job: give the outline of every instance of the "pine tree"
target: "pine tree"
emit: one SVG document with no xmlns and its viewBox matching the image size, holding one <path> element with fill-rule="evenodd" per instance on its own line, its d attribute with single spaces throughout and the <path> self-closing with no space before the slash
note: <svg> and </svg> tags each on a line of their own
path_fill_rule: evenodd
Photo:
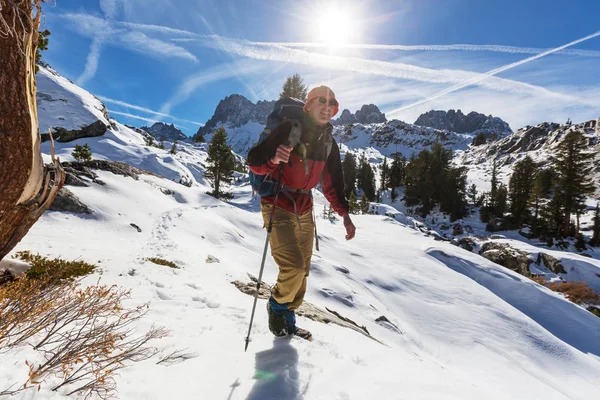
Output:
<svg viewBox="0 0 600 400">
<path fill-rule="evenodd" d="M 282 90 L 280 94 L 280 98 L 295 98 L 306 102 L 307 98 L 307 86 L 303 84 L 303 80 L 299 74 L 295 74 L 291 77 L 288 77 L 283 85 Z"/>
<path fill-rule="evenodd" d="M 388 158 L 384 157 L 384 161 L 382 165 L 381 172 L 381 187 L 380 185 L 381 190 L 385 190 L 388 186 L 389 180 L 388 176 L 389 174 L 389 168 L 387 164 L 387 159 Z"/>
<path fill-rule="evenodd" d="M 508 194 L 508 190 L 505 185 L 501 183 L 498 187 L 496 191 L 496 197 L 494 202 L 493 213 L 495 217 L 499 218 L 503 218 L 507 208 Z"/>
<path fill-rule="evenodd" d="M 527 156 L 523 159 L 515 164 L 509 183 L 510 211 L 513 222 L 519 226 L 529 217 L 529 210 L 528 205 L 532 192 L 537 171 L 537 166 L 531 157 Z"/>
<path fill-rule="evenodd" d="M 349 211 L 351 214 L 355 214 L 359 213 L 360 209 L 358 203 L 358 201 L 356 195 L 354 191 L 352 191 L 351 193 L 350 191 L 349 202 Z"/>
<path fill-rule="evenodd" d="M 487 141 L 486 136 L 484 132 L 479 132 L 474 138 L 472 142 L 472 146 L 479 146 L 485 144 Z"/>
<path fill-rule="evenodd" d="M 48 30 L 46 29 L 38 32 L 39 36 L 38 37 L 38 42 L 35 57 L 35 61 L 36 65 L 35 69 L 36 73 L 39 69 L 38 65 L 36 64 L 40 63 L 42 56 L 40 51 L 44 51 L 48 50 L 48 46 L 49 38 L 48 38 L 51 34 L 52 33 Z"/>
<path fill-rule="evenodd" d="M 467 212 L 466 193 L 466 187 L 467 169 L 463 167 L 461 168 L 455 168 L 449 167 L 444 173 L 444 180 L 441 187 L 440 206 L 440 211 L 450 214 L 450 221 L 452 222 L 465 216 Z"/>
<path fill-rule="evenodd" d="M 356 187 L 357 169 L 356 162 L 354 155 L 350 152 L 346 152 L 342 165 L 344 181 L 344 188 L 345 197 L 349 198 L 351 192 L 355 192 L 354 191 Z"/>
<path fill-rule="evenodd" d="M 493 162 L 492 173 L 491 181 L 490 202 L 490 206 L 493 210 L 495 207 L 495 202 L 497 195 L 498 182 L 497 173 L 497 162 L 495 158 Z"/>
<path fill-rule="evenodd" d="M 164 150 L 165 148 L 164 141 L 162 138 L 161 141 L 160 141 L 158 146 L 157 147 L 157 148 L 162 149 Z"/>
<path fill-rule="evenodd" d="M 92 154 L 90 146 L 86 143 L 86 144 L 82 146 L 80 145 L 75 145 L 75 147 L 72 153 L 72 157 L 77 161 L 80 162 L 87 161 L 91 161 L 92 159 Z"/>
<path fill-rule="evenodd" d="M 175 143 L 174 141 L 170 150 L 170 154 L 171 154 L 175 155 L 177 152 L 176 140 Z"/>
<path fill-rule="evenodd" d="M 594 191 L 594 186 L 590 179 L 590 175 L 592 168 L 593 153 L 587 151 L 588 145 L 587 140 L 580 131 L 573 131 L 568 133 L 559 145 L 557 149 L 556 171 L 557 173 L 555 197 L 558 197 L 562 203 L 564 210 L 563 226 L 562 231 L 565 236 L 569 234 L 569 227 L 572 213 L 576 213 L 581 208 L 586 196 Z"/>
<path fill-rule="evenodd" d="M 468 197 L 471 202 L 472 206 L 476 206 L 477 202 L 478 196 L 477 188 L 475 184 L 472 184 L 469 188 L 467 194 Z"/>
<path fill-rule="evenodd" d="M 369 201 L 375 200 L 376 194 L 375 176 L 371 166 L 367 160 L 364 152 L 361 157 L 360 162 L 358 169 L 357 176 L 357 187 L 363 190 L 367 197 Z"/>
<path fill-rule="evenodd" d="M 595 211 L 595 216 L 593 220 L 594 221 L 593 230 L 593 235 L 589 243 L 592 246 L 596 247 L 600 245 L 600 203 L 597 203 Z"/>
<path fill-rule="evenodd" d="M 367 214 L 369 210 L 370 203 L 365 193 L 363 193 L 361 197 L 361 200 L 359 206 L 360 210 L 362 213 L 363 214 Z"/>
<path fill-rule="evenodd" d="M 230 199 L 233 197 L 231 193 L 224 192 L 222 186 L 232 182 L 235 163 L 235 159 L 230 146 L 227 145 L 227 134 L 224 128 L 221 127 L 217 129 L 210 142 L 207 150 L 208 156 L 205 176 L 212 181 L 213 191 L 208 193 L 214 197 L 220 199 Z"/>
<path fill-rule="evenodd" d="M 404 185 L 406 158 L 398 152 L 393 155 L 393 160 L 388 173 L 388 181 L 387 186 L 393 188 Z"/>
</svg>

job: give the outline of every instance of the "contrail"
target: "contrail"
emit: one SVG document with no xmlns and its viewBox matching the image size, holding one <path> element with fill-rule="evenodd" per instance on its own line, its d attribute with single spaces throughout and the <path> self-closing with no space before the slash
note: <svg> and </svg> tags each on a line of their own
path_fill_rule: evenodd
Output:
<svg viewBox="0 0 600 400">
<path fill-rule="evenodd" d="M 197 122 L 178 118 L 166 113 L 160 112 L 155 111 L 147 108 L 131 104 L 121 101 L 112 99 L 102 96 L 95 96 L 99 99 L 104 102 L 130 108 L 139 111 L 160 116 L 167 117 L 177 121 L 185 122 L 200 126 L 203 126 L 204 124 Z M 113 111 L 109 111 L 118 114 L 120 112 Z M 150 121 L 156 121 L 154 120 L 147 119 Z M 120 114 L 125 115 L 125 113 L 121 113 Z M 129 114 L 126 115 L 129 116 Z"/>
<path fill-rule="evenodd" d="M 478 45 L 464 44 L 442 45 L 397 45 L 375 44 L 339 44 L 335 48 L 350 49 L 382 50 L 417 51 L 479 51 L 498 52 L 516 54 L 538 54 L 551 49 L 522 47 L 499 45 Z M 330 46 L 326 43 L 292 42 L 249 42 L 247 43 L 257 46 L 271 47 L 276 46 L 295 48 L 326 48 Z M 572 55 L 588 57 L 600 57 L 600 51 L 592 50 L 572 49 L 558 51 L 559 54 Z M 191 41 L 195 39 L 179 39 L 182 41 Z"/>
<path fill-rule="evenodd" d="M 387 112 L 390 115 L 427 102 L 438 98 L 471 85 L 476 84 L 497 74 L 524 64 L 529 62 L 559 51 L 569 47 L 596 37 L 600 36 L 600 31 L 597 32 L 555 48 L 543 52 L 536 55 L 489 71 L 474 77 L 466 81 L 453 86 L 437 93 L 427 98 L 393 110 Z"/>
</svg>

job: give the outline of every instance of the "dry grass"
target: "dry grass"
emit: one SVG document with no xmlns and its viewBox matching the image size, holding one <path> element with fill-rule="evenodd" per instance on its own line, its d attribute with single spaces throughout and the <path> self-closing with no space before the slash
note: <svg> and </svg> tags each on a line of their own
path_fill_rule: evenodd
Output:
<svg viewBox="0 0 600 400">
<path fill-rule="evenodd" d="M 159 265 L 166 266 L 175 269 L 181 269 L 175 263 L 161 258 L 155 257 L 149 257 L 151 258 L 147 258 L 147 260 Z"/>
<path fill-rule="evenodd" d="M 552 283 L 548 286 L 551 290 L 562 293 L 571 301 L 577 304 L 581 304 L 600 305 L 600 296 L 584 282 L 579 281 L 577 282 L 568 282 Z"/>
</svg>

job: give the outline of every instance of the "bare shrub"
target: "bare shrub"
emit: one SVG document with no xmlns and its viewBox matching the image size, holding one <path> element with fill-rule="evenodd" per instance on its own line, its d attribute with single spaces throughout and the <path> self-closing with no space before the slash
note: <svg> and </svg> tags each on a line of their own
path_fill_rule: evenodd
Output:
<svg viewBox="0 0 600 400">
<path fill-rule="evenodd" d="M 130 293 L 115 286 L 94 285 L 81 289 L 75 280 L 57 281 L 50 276 L 43 276 L 38 279 L 22 279 L 0 287 L 0 352 L 21 345 L 27 345 L 42 353 L 43 362 L 26 362 L 29 367 L 28 380 L 14 390 L 6 389 L 0 395 L 9 395 L 33 387 L 39 388 L 53 376 L 51 391 L 62 390 L 66 395 L 79 394 L 87 399 L 95 394 L 104 399 L 113 397 L 116 392 L 114 377 L 117 371 L 135 362 L 145 360 L 157 354 L 157 349 L 148 345 L 150 341 L 164 337 L 169 333 L 166 329 L 153 327 L 144 334 L 138 334 L 133 326 L 147 313 L 148 304 L 129 309 L 122 307 L 122 301 L 130 297 Z"/>
</svg>

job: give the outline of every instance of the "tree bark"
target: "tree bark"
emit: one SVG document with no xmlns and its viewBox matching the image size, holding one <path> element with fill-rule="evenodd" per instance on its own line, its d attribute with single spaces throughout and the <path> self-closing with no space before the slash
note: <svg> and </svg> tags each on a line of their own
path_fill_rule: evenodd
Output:
<svg viewBox="0 0 600 400">
<path fill-rule="evenodd" d="M 1 94 L 0 99 L 0 260 L 6 256 L 25 235 L 41 215 L 51 204 L 63 183 L 65 175 L 58 161 L 53 158 L 53 164 L 44 167 L 41 153 L 41 139 L 38 128 L 35 75 L 35 56 L 37 44 L 42 0 L 0 0 L 0 90 Z"/>
</svg>

